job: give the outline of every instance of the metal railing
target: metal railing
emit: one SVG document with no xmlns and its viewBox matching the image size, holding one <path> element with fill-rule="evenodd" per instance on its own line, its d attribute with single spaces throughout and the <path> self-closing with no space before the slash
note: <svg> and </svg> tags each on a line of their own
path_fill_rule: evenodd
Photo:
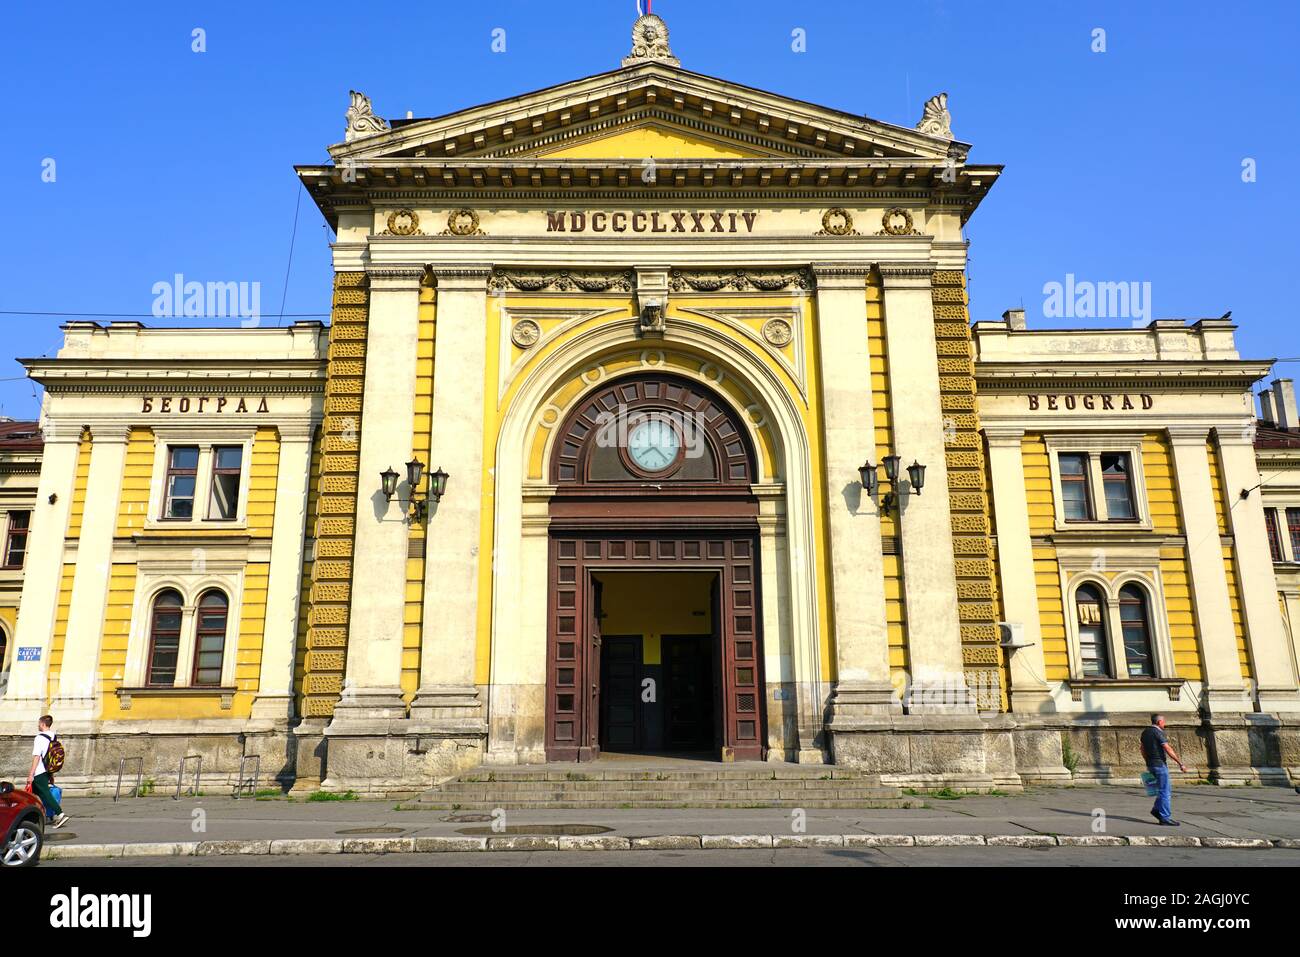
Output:
<svg viewBox="0 0 1300 957">
<path fill-rule="evenodd" d="M 242 755 L 241 760 L 239 774 L 233 794 L 234 799 L 238 800 L 242 792 L 247 789 L 250 796 L 254 796 L 258 778 L 260 774 L 260 755 Z M 253 766 L 253 772 L 251 776 L 246 776 L 245 769 L 250 762 Z"/>
<path fill-rule="evenodd" d="M 128 764 L 134 764 L 136 771 L 136 780 L 131 793 L 131 797 L 139 797 L 143 778 L 143 756 L 125 757 L 120 759 L 116 786 L 113 800 L 118 802 L 121 792 L 121 788 L 124 771 Z"/>
<path fill-rule="evenodd" d="M 202 755 L 191 755 L 182 758 L 179 765 L 176 789 L 173 799 L 179 801 L 185 776 L 187 762 L 194 761 L 195 765 L 193 784 L 189 791 L 187 796 L 198 796 L 200 789 L 200 783 L 202 767 Z"/>
</svg>

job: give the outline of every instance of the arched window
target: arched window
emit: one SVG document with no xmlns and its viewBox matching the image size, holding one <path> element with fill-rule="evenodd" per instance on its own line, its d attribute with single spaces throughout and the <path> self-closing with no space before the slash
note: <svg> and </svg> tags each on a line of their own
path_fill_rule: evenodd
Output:
<svg viewBox="0 0 1300 957">
<path fill-rule="evenodd" d="M 4 628 L 0 625 L 0 672 L 6 671 L 7 660 L 8 638 Z"/>
<path fill-rule="evenodd" d="M 196 686 L 219 686 L 221 681 L 228 613 L 228 599 L 219 591 L 213 590 L 205 593 L 199 600 L 197 613 L 198 621 L 196 636 L 192 684 Z"/>
<path fill-rule="evenodd" d="M 1129 584 L 1121 588 L 1119 606 L 1123 643 L 1128 677 L 1155 677 L 1155 672 L 1145 591 L 1137 585 Z"/>
<path fill-rule="evenodd" d="M 182 600 L 180 594 L 174 590 L 169 589 L 163 591 L 155 598 L 151 615 L 147 686 L 173 686 L 175 681 L 181 634 L 182 616 Z"/>
<path fill-rule="evenodd" d="M 1080 585 L 1075 594 L 1078 624 L 1079 648 L 1084 677 L 1111 677 L 1109 660 L 1105 602 L 1098 588 L 1090 584 Z"/>
</svg>

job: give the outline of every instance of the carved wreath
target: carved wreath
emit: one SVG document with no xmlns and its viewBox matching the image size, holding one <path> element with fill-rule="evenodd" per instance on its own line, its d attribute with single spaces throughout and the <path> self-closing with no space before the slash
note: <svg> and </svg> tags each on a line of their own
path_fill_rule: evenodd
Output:
<svg viewBox="0 0 1300 957">
<path fill-rule="evenodd" d="M 447 228 L 441 235 L 469 236 L 474 235 L 486 235 L 480 227 L 480 221 L 477 213 L 471 209 L 457 209 L 449 213 L 447 220 Z"/>
<path fill-rule="evenodd" d="M 876 235 L 921 235 L 915 228 L 911 213 L 906 209 L 899 207 L 894 207 L 886 210 L 882 217 L 882 230 Z M 900 223 L 895 222 L 900 216 L 904 220 Z"/>
<path fill-rule="evenodd" d="M 415 212 L 409 209 L 400 209 L 391 213 L 388 217 L 386 234 L 401 236 L 415 235 L 419 233 L 419 217 Z"/>
<path fill-rule="evenodd" d="M 843 208 L 835 207 L 827 210 L 822 217 L 822 230 L 815 235 L 828 235 L 837 236 L 860 235 L 853 227 L 853 219 L 851 214 Z"/>
</svg>

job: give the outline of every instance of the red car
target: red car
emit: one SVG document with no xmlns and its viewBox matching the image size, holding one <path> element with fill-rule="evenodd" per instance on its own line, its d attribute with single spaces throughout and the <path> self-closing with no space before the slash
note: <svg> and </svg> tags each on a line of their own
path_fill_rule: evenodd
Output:
<svg viewBox="0 0 1300 957">
<path fill-rule="evenodd" d="M 44 839 L 44 810 L 39 798 L 26 790 L 16 789 L 11 782 L 0 782 L 0 866 L 7 867 L 35 866 L 39 861 Z"/>
</svg>

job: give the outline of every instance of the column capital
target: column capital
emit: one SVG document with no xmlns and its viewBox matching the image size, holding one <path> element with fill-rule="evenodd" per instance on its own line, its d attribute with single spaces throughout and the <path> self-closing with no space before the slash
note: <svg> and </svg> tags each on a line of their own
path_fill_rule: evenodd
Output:
<svg viewBox="0 0 1300 957">
<path fill-rule="evenodd" d="M 871 266 L 867 263 L 831 263 L 814 263 L 811 268 L 815 278 L 817 291 L 843 290 L 854 291 L 865 289 Z"/>
<path fill-rule="evenodd" d="M 1026 430 L 1023 426 L 1005 425 L 991 425 L 985 424 L 982 429 L 989 447 L 1020 447 Z"/>
<path fill-rule="evenodd" d="M 304 419 L 300 420 L 282 420 L 276 424 L 281 442 L 309 443 L 314 439 L 319 423 L 313 419 Z"/>
<path fill-rule="evenodd" d="M 372 292 L 403 292 L 418 291 L 425 272 L 424 264 L 368 264 L 366 270 Z"/>
<path fill-rule="evenodd" d="M 1240 428 L 1236 429 L 1216 427 L 1215 432 L 1219 446 L 1254 446 L 1257 429 L 1255 422 L 1241 424 Z"/>
<path fill-rule="evenodd" d="M 1208 426 L 1189 424 L 1176 424 L 1167 425 L 1166 430 L 1172 444 L 1179 445 L 1204 445 L 1208 439 L 1209 431 Z"/>
<path fill-rule="evenodd" d="M 876 264 L 885 288 L 930 288 L 935 270 L 935 264 L 928 262 L 882 262 Z"/>
<path fill-rule="evenodd" d="M 486 293 L 488 280 L 492 273 L 492 267 L 487 264 L 445 264 L 428 264 L 427 269 L 434 277 L 436 289 L 440 292 L 456 291 L 461 292 L 481 292 Z"/>
<path fill-rule="evenodd" d="M 90 432 L 93 445 L 116 444 L 126 444 L 129 440 L 132 427 L 129 423 L 119 422 L 103 422 L 90 424 Z"/>
</svg>

